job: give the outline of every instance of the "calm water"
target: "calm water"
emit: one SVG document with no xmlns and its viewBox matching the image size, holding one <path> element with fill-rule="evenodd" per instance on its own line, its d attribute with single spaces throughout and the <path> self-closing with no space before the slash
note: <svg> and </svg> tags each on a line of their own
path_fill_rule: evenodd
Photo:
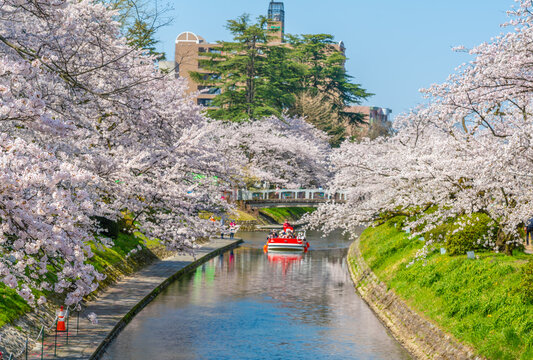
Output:
<svg viewBox="0 0 533 360">
<path fill-rule="evenodd" d="M 170 286 L 139 314 L 132 321 L 108 349 L 105 359 L 361 359 L 410 359 L 408 355 L 386 330 L 363 301 L 356 294 L 347 270 L 345 258 L 349 241 L 336 233 L 325 239 L 314 233 L 308 233 L 312 250 L 305 254 L 264 254 L 262 250 L 266 233 L 238 233 L 246 242 L 240 248 L 215 258 Z"/>
</svg>

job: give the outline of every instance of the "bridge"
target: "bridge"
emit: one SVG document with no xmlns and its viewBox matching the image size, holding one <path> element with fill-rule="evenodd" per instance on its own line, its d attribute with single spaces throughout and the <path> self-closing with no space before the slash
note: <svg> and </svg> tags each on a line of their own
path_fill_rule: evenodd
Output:
<svg viewBox="0 0 533 360">
<path fill-rule="evenodd" d="M 322 203 L 332 200 L 341 203 L 345 202 L 347 195 L 343 192 L 337 192 L 333 193 L 327 190 L 321 189 L 275 189 L 271 190 L 238 190 L 237 199 L 243 201 L 249 206 L 253 208 L 276 207 L 315 207 Z"/>
</svg>

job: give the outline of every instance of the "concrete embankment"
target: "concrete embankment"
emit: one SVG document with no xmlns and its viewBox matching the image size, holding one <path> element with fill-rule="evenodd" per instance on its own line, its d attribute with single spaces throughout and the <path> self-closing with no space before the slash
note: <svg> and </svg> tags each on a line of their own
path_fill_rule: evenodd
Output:
<svg viewBox="0 0 533 360">
<path fill-rule="evenodd" d="M 434 324 L 413 310 L 395 294 L 393 290 L 388 289 L 386 285 L 379 280 L 366 263 L 359 249 L 359 238 L 350 247 L 347 260 L 352 279 L 359 294 L 372 309 L 378 317 L 389 329 L 395 338 L 417 359 L 483 359 L 476 356 L 473 350 L 462 344 L 451 336 L 440 329 Z"/>
<path fill-rule="evenodd" d="M 67 346 L 63 337 L 60 341 L 61 345 L 57 350 L 57 358 L 64 359 L 99 359 L 103 354 L 107 346 L 130 321 L 138 313 L 147 305 L 163 290 L 179 277 L 216 256 L 238 246 L 243 241 L 240 239 L 217 239 L 211 241 L 198 250 L 194 257 L 190 255 L 174 255 L 163 260 L 158 261 L 123 279 L 105 289 L 97 298 L 87 303 L 83 314 L 94 312 L 98 317 L 98 324 L 91 324 L 86 319 L 80 320 L 78 335 L 75 328 Z M 32 352 L 41 354 L 40 343 Z M 47 349 L 46 353 L 54 352 L 53 348 Z M 76 319 L 71 319 L 71 325 Z"/>
</svg>

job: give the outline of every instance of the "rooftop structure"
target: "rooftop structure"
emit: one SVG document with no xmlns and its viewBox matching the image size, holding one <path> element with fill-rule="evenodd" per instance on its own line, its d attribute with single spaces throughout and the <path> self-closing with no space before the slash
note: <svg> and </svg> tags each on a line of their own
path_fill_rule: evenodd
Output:
<svg viewBox="0 0 533 360">
<path fill-rule="evenodd" d="M 205 42 L 205 39 L 191 32 L 187 31 L 183 32 L 177 36 L 176 40 L 176 44 L 181 43 L 190 43 L 199 44 Z"/>
<path fill-rule="evenodd" d="M 268 21 L 269 19 L 268 29 L 271 30 L 273 38 L 272 43 L 281 43 L 284 41 L 285 19 L 284 2 L 277 2 L 272 0 L 269 5 L 268 14 Z"/>
</svg>

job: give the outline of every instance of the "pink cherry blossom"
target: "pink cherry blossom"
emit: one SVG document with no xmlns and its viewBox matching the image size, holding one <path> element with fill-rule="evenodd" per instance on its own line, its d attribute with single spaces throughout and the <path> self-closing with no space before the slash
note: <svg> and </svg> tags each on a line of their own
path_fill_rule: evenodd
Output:
<svg viewBox="0 0 533 360">
<path fill-rule="evenodd" d="M 347 204 L 327 204 L 314 214 L 314 220 L 329 229 L 340 225 L 348 229 L 360 224 L 369 224 L 380 212 L 410 213 L 433 208 L 421 213 L 405 226 L 412 236 L 419 235 L 459 215 L 481 212 L 486 214 L 500 227 L 495 240 L 475 239 L 489 248 L 508 251 L 521 241 L 518 230 L 528 218 L 533 217 L 531 182 L 533 178 L 533 98 L 532 47 L 533 29 L 532 2 L 522 0 L 516 10 L 511 11 L 509 24 L 516 29 L 469 50 L 474 60 L 462 66 L 442 84 L 434 85 L 424 91 L 429 102 L 396 119 L 396 133 L 391 138 L 343 144 L 331 157 L 337 171 L 329 186 L 348 191 Z M 430 247 L 433 240 L 425 239 Z"/>
</svg>

